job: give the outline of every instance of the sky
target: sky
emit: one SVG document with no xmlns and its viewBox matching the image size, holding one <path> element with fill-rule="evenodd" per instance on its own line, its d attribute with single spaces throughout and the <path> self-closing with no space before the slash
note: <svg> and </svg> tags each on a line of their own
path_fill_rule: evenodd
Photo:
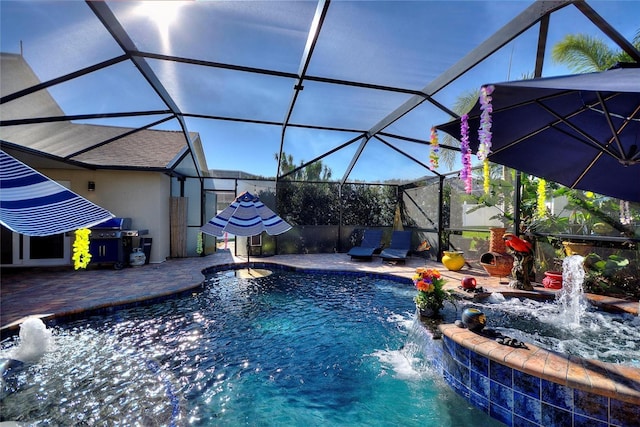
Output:
<svg viewBox="0 0 640 427">
<path fill-rule="evenodd" d="M 276 175 L 275 153 L 279 152 L 282 134 L 281 122 L 285 119 L 306 41 L 316 7 L 315 2 L 164 2 L 183 6 L 170 11 L 169 19 L 154 14 L 162 8 L 140 9 L 135 2 L 109 2 L 109 6 L 140 50 L 276 71 L 285 76 L 270 76 L 149 59 L 149 64 L 183 112 L 231 118 L 250 118 L 262 125 L 187 117 L 188 130 L 200 133 L 209 168 L 239 170 L 263 176 Z M 334 1 L 331 5 L 307 72 L 311 75 L 420 91 L 528 6 L 528 1 L 465 1 L 369 2 Z M 52 2 L 0 1 L 1 52 L 19 53 L 22 45 L 24 57 L 43 82 L 123 54 L 85 2 L 70 1 Z M 298 98 L 289 122 L 341 128 L 342 132 L 288 128 L 282 148 L 298 162 L 311 160 L 357 136 L 356 130 L 368 130 L 411 97 L 407 94 L 326 84 L 307 80 Z M 164 104 L 128 61 L 50 88 L 52 94 L 66 114 L 75 114 L 165 109 Z M 518 79 L 534 70 L 537 30 L 535 26 L 433 96 L 437 101 L 450 107 L 458 97 L 487 83 Z M 367 144 L 349 179 L 376 180 L 430 176 L 429 171 L 398 153 L 397 148 L 428 165 L 428 147 L 386 137 L 384 142 L 374 139 Z M 550 48 L 566 34 L 585 33 L 604 38 L 595 27 L 571 5 L 552 16 L 543 76 L 571 74 L 565 66 L 551 62 Z M 425 102 L 385 130 L 390 133 L 428 141 L 431 126 L 449 121 L 448 114 Z M 587 2 L 627 38 L 631 40 L 640 28 L 640 2 L 631 0 Z M 359 145 L 355 142 L 322 160 L 332 169 L 334 178 L 341 178 Z M 89 121 L 110 126 L 139 126 L 155 121 L 157 117 Z M 174 120 L 156 128 L 179 131 L 178 122 Z M 442 174 L 449 170 L 443 165 L 437 170 Z"/>
</svg>

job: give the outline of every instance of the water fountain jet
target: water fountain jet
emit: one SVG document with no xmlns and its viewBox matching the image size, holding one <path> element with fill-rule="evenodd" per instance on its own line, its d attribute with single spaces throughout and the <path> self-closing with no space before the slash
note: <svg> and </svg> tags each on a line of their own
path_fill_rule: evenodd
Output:
<svg viewBox="0 0 640 427">
<path fill-rule="evenodd" d="M 563 285 L 558 294 L 557 298 L 557 302 L 561 310 L 561 314 L 569 325 L 579 325 L 581 319 L 587 308 L 587 305 L 583 289 L 583 284 L 585 276 L 585 272 L 583 266 L 584 257 L 580 255 L 570 255 L 563 260 L 562 275 L 562 281 Z"/>
<path fill-rule="evenodd" d="M 25 363 L 37 362 L 49 349 L 51 344 L 51 331 L 48 330 L 42 320 L 38 318 L 32 317 L 25 320 L 20 326 L 19 336 L 20 340 L 20 344 L 9 352 L 6 357 L 1 359 L 0 364 L 0 374 L 4 377 L 12 370 L 19 368 Z"/>
<path fill-rule="evenodd" d="M 11 351 L 9 355 L 11 359 L 18 360 L 22 362 L 34 362 L 41 358 L 49 349 L 51 344 L 51 331 L 48 330 L 42 320 L 38 318 L 32 317 L 27 319 L 21 324 L 19 333 L 20 343 L 18 347 Z"/>
</svg>

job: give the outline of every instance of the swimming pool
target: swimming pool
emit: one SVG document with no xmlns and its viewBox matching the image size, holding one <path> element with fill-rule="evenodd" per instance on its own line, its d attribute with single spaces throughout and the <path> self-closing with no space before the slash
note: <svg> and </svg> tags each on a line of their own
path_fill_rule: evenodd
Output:
<svg viewBox="0 0 640 427">
<path fill-rule="evenodd" d="M 236 278 L 233 270 L 210 275 L 201 292 L 147 306 L 121 310 L 108 314 L 53 326 L 54 348 L 37 363 L 9 373 L 0 403 L 1 420 L 29 421 L 35 425 L 67 425 L 74 423 L 93 425 L 298 425 L 392 425 L 418 426 L 502 425 L 465 401 L 443 382 L 437 360 L 438 345 L 429 339 L 421 323 L 415 321 L 412 285 L 372 276 L 349 276 L 329 274 L 309 274 L 276 270 L 271 276 L 248 280 Z M 14 339 L 2 343 L 3 355 L 18 342 Z"/>
</svg>

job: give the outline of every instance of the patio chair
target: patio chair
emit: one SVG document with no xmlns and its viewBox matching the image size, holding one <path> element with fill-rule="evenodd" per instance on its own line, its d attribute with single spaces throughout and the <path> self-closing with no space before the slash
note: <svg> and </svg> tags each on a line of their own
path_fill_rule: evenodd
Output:
<svg viewBox="0 0 640 427">
<path fill-rule="evenodd" d="M 405 262 L 411 247 L 411 239 L 412 235 L 411 231 L 393 231 L 389 248 L 384 249 L 380 254 L 380 258 L 384 261 L 401 262 Z"/>
<path fill-rule="evenodd" d="M 382 248 L 382 230 L 377 230 L 369 229 L 364 231 L 364 234 L 360 246 L 356 246 L 350 249 L 350 250 L 347 254 L 351 256 L 351 259 L 366 259 L 371 260 L 374 254 L 380 252 Z"/>
</svg>

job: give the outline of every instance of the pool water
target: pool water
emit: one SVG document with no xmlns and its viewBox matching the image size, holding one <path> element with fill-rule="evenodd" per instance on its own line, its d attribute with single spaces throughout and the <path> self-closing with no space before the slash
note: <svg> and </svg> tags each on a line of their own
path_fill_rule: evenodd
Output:
<svg viewBox="0 0 640 427">
<path fill-rule="evenodd" d="M 640 368 L 640 317 L 629 314 L 615 314 L 599 311 L 591 307 L 582 312 L 578 323 L 568 320 L 561 305 L 556 302 L 535 301 L 530 299 L 506 298 L 499 293 L 495 293 L 483 303 L 472 303 L 467 305 L 479 309 L 487 315 L 487 328 L 516 339 L 565 354 L 612 363 L 618 363 Z"/>
<path fill-rule="evenodd" d="M 412 285 L 378 278 L 276 271 L 270 276 L 251 280 L 236 278 L 233 270 L 209 276 L 204 291 L 152 305 L 128 309 L 52 327 L 54 348 L 37 363 L 26 365 L 5 375 L 0 403 L 0 419 L 20 421 L 30 425 L 189 426 L 356 426 L 433 426 L 502 425 L 458 396 L 443 382 L 438 361 L 439 341 L 431 340 L 421 323 L 415 320 Z M 2 357 L 19 343 L 17 337 L 2 342 Z"/>
</svg>

